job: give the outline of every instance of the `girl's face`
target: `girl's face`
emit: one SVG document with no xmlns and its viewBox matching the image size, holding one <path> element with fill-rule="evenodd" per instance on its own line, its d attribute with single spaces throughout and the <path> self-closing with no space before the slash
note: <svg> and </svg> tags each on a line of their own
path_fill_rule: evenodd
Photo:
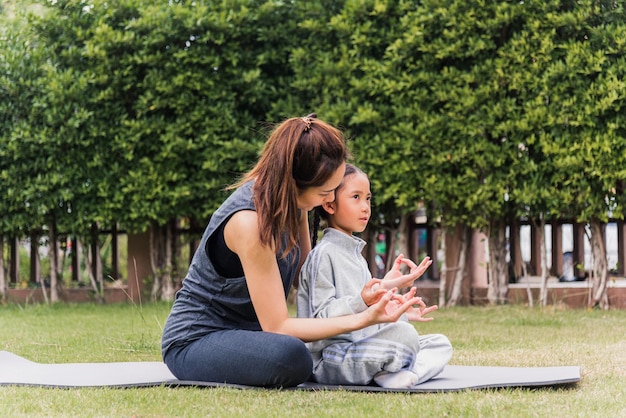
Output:
<svg viewBox="0 0 626 418">
<path fill-rule="evenodd" d="M 345 173 L 345 163 L 343 163 L 323 185 L 318 187 L 311 187 L 300 191 L 297 200 L 298 209 L 309 211 L 316 207 L 328 202 L 335 200 L 335 190 L 340 185 Z"/>
<path fill-rule="evenodd" d="M 323 207 L 329 214 L 328 221 L 329 226 L 349 234 L 356 232 L 363 232 L 367 226 L 371 213 L 371 199 L 370 182 L 365 174 L 357 172 L 344 178 L 344 181 L 340 188 L 335 194 L 335 199 L 333 202 L 325 203 Z"/>
</svg>

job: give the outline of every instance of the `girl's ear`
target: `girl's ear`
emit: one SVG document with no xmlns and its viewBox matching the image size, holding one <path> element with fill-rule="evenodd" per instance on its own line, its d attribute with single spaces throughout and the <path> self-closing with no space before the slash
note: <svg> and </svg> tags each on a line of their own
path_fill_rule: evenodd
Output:
<svg viewBox="0 0 626 418">
<path fill-rule="evenodd" d="M 322 204 L 322 209 L 328 213 L 329 214 L 334 214 L 335 212 L 334 202 L 326 202 Z"/>
</svg>

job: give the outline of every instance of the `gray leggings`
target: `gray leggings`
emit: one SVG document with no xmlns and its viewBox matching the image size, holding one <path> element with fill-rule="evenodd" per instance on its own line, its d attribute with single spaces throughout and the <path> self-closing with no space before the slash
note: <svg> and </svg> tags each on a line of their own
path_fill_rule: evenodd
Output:
<svg viewBox="0 0 626 418">
<path fill-rule="evenodd" d="M 302 341 L 294 337 L 259 331 L 226 330 L 213 332 L 186 345 L 170 347 L 164 356 L 164 360 L 171 372 L 180 380 L 205 381 L 267 387 L 285 387 L 296 386 L 309 378 L 312 368 L 312 361 L 310 353 Z"/>
</svg>

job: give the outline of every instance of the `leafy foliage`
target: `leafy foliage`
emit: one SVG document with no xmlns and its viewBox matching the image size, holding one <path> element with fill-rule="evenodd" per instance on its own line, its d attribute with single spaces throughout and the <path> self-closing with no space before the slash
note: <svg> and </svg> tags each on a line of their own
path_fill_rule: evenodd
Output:
<svg viewBox="0 0 626 418">
<path fill-rule="evenodd" d="M 520 217 L 569 218 L 584 222 L 623 218 L 626 181 L 626 133 L 623 127 L 626 21 L 622 3 L 602 0 L 523 2 L 364 0 L 295 2 L 274 0 L 185 1 L 151 2 L 144 0 L 38 0 L 36 9 L 24 8 L 3 17 L 0 59 L 0 234 L 21 234 L 55 221 L 61 230 L 85 234 L 92 223 L 120 223 L 124 229 L 140 231 L 178 217 L 207 219 L 224 198 L 223 187 L 252 164 L 263 141 L 268 122 L 313 111 L 346 130 L 356 162 L 371 176 L 376 214 L 373 223 L 392 224 L 425 201 L 432 220 L 441 218 L 445 225 L 463 224 L 485 230 L 493 223 Z M 36 11 L 26 21 L 24 10 Z"/>
</svg>

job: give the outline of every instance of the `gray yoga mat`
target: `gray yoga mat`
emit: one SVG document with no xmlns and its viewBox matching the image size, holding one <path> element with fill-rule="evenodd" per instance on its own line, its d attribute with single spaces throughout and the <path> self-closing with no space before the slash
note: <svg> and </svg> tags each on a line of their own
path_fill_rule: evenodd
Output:
<svg viewBox="0 0 626 418">
<path fill-rule="evenodd" d="M 260 389 L 249 386 L 211 382 L 182 381 L 175 378 L 163 362 L 66 363 L 50 364 L 33 362 L 7 351 L 0 351 L 0 385 L 11 385 L 62 388 L 93 387 L 139 387 L 162 386 L 174 387 L 183 386 L 212 387 L 229 387 L 243 389 Z M 439 376 L 412 389 L 386 389 L 376 386 L 323 385 L 309 382 L 285 390 L 307 390 L 311 391 L 332 390 L 342 390 L 368 392 L 442 392 L 475 389 L 514 387 L 542 387 L 572 385 L 580 381 L 580 366 L 540 367 L 507 367 L 461 366 L 448 365 Z"/>
</svg>

